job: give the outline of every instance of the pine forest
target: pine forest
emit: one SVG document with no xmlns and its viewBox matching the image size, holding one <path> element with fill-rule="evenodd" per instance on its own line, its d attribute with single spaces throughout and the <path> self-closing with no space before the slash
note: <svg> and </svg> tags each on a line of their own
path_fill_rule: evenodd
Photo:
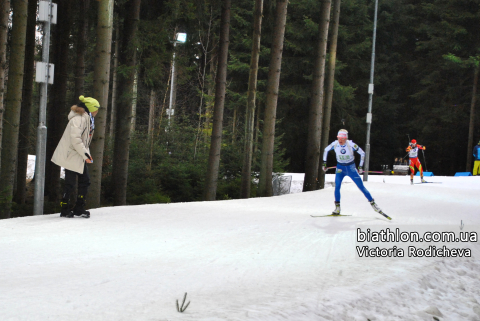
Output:
<svg viewBox="0 0 480 321">
<path fill-rule="evenodd" d="M 366 150 L 369 100 L 371 95 L 371 113 L 369 170 L 376 171 L 392 167 L 395 159 L 408 160 L 405 149 L 412 138 L 427 147 L 420 158 L 426 169 L 438 176 L 473 170 L 472 149 L 480 141 L 480 119 L 477 96 L 480 55 L 480 2 L 476 0 L 235 0 L 0 0 L 0 219 L 33 215 L 36 176 L 26 180 L 28 155 L 36 155 L 43 93 L 47 93 L 45 103 L 46 151 L 43 213 L 59 213 L 64 181 L 59 167 L 50 161 L 67 125 L 70 108 L 79 101 L 79 96 L 92 97 L 100 102 L 90 151 L 94 162 L 88 165 L 91 183 L 86 201 L 89 208 L 108 206 L 229 199 L 272 196 L 272 178 L 281 173 L 305 173 L 304 192 L 324 188 L 323 149 L 335 140 L 340 129 L 347 129 L 349 138 Z M 36 82 L 37 67 L 46 59 L 54 65 L 53 84 Z M 39 3 L 56 6 L 55 23 L 46 23 L 39 18 Z M 333 153 L 328 156 L 328 166 L 336 165 Z"/>
</svg>

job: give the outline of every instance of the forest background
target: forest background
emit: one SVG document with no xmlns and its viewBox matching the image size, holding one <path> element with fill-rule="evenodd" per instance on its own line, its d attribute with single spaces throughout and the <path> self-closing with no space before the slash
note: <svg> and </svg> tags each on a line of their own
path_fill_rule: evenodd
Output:
<svg viewBox="0 0 480 321">
<path fill-rule="evenodd" d="M 315 154 L 316 162 L 308 163 L 312 98 L 315 94 L 312 85 L 321 69 L 316 58 L 324 56 L 322 78 L 328 79 L 328 65 L 332 58 L 335 5 L 339 13 L 330 130 L 321 134 L 332 142 L 339 128 L 347 128 L 350 138 L 362 147 L 366 145 L 366 123 L 375 5 L 375 0 L 314 1 L 308 0 L 221 1 L 217 0 L 57 0 L 58 20 L 51 30 L 50 62 L 55 64 L 55 82 L 49 88 L 47 111 L 47 154 L 44 213 L 58 213 L 62 187 L 59 168 L 49 161 L 67 123 L 67 115 L 80 94 L 97 98 L 103 106 L 97 118 L 93 150 L 92 184 L 88 201 L 90 207 L 268 196 L 272 191 L 257 191 L 255 179 L 262 176 L 262 153 L 269 154 L 262 145 L 269 105 L 274 104 L 274 152 L 271 172 L 315 172 L 315 179 L 323 174 L 313 168 L 323 152 Z M 410 138 L 427 147 L 421 159 L 425 167 L 436 175 L 451 175 L 459 171 L 471 171 L 473 147 L 480 139 L 479 114 L 475 114 L 480 53 L 480 3 L 472 0 L 380 0 L 378 4 L 370 162 L 370 170 L 381 170 L 383 165 L 392 166 L 395 158 L 403 158 Z M 0 218 L 32 215 L 33 183 L 26 181 L 26 155 L 35 153 L 40 97 L 39 84 L 34 82 L 34 62 L 42 60 L 42 22 L 36 22 L 37 0 L 1 0 L 0 5 L 0 87 L 0 138 L 1 144 Z M 255 5 L 263 7 L 255 98 L 251 168 L 248 196 L 241 187 L 248 136 L 248 99 L 254 29 Z M 281 60 L 279 87 L 269 98 L 269 74 L 274 59 Z M 176 74 L 173 101 L 175 114 L 168 118 L 173 57 L 174 53 Z M 318 50 L 324 25 L 326 15 L 328 38 L 324 55 Z M 328 89 L 326 80 L 320 93 L 320 108 L 325 108 Z M 186 42 L 174 44 L 175 35 L 180 32 L 188 34 Z M 279 57 L 274 57 L 275 39 L 283 39 Z M 284 36 L 279 18 L 281 5 L 285 10 Z M 212 137 L 220 137 L 219 151 L 214 150 Z M 217 107 L 222 107 L 222 118 L 216 118 Z M 328 165 L 334 165 L 334 155 L 329 155 Z M 106 82 L 97 75 L 107 75 Z M 211 160 L 218 156 L 218 166 Z M 213 177 L 214 187 L 207 183 Z"/>
</svg>

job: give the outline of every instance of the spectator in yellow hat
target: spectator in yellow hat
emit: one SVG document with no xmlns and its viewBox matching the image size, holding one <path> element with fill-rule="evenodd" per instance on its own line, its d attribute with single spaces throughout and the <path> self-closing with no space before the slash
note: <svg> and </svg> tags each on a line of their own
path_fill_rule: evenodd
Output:
<svg viewBox="0 0 480 321">
<path fill-rule="evenodd" d="M 61 203 L 61 217 L 73 218 L 74 216 L 78 216 L 86 218 L 90 217 L 90 212 L 85 210 L 85 200 L 90 182 L 87 163 L 92 163 L 93 159 L 90 153 L 89 147 L 94 133 L 94 118 L 98 112 L 99 104 L 97 100 L 91 97 L 85 97 L 81 95 L 77 104 L 72 106 L 68 118 L 69 121 L 62 137 L 53 155 L 51 161 L 57 165 L 65 168 L 65 183 Z M 69 199 L 74 188 L 78 176 L 78 194 L 76 204 L 72 210 L 69 204 Z"/>
</svg>

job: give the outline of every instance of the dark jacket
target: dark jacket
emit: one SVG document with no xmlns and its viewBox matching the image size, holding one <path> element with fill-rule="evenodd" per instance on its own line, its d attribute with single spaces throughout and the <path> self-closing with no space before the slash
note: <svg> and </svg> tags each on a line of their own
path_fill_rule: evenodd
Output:
<svg viewBox="0 0 480 321">
<path fill-rule="evenodd" d="M 473 155 L 475 160 L 478 160 L 476 161 L 480 160 L 480 145 L 476 145 L 473 150 Z"/>
</svg>

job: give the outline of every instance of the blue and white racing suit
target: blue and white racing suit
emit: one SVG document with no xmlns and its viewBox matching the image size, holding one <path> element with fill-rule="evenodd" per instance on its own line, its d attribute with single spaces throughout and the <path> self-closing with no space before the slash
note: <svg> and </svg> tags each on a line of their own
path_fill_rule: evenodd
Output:
<svg viewBox="0 0 480 321">
<path fill-rule="evenodd" d="M 340 202 L 341 197 L 340 192 L 341 184 L 345 176 L 349 176 L 354 181 L 357 186 L 364 194 L 368 201 L 372 201 L 373 199 L 371 195 L 364 185 L 355 165 L 355 159 L 354 152 L 356 151 L 361 157 L 359 166 L 363 166 L 365 153 L 359 146 L 350 140 L 346 141 L 345 145 L 342 145 L 336 140 L 324 149 L 323 160 L 326 163 L 327 156 L 330 151 L 335 150 L 337 161 L 335 183 L 335 202 Z"/>
</svg>

